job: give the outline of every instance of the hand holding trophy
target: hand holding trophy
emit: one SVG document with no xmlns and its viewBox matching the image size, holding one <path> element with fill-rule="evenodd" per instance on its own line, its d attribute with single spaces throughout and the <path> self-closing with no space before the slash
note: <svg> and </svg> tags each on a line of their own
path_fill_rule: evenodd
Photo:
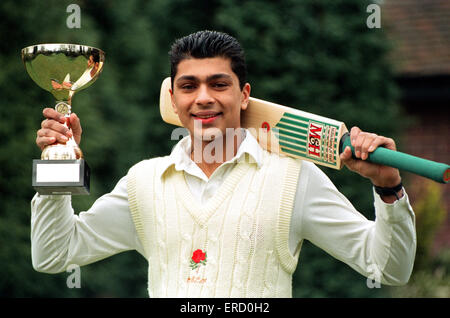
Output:
<svg viewBox="0 0 450 318">
<path fill-rule="evenodd" d="M 35 83 L 52 94 L 56 100 L 55 110 L 66 118 L 65 127 L 70 129 L 69 119 L 71 112 L 73 94 L 91 85 L 98 77 L 102 71 L 105 58 L 105 54 L 102 50 L 92 47 L 74 44 L 39 44 L 22 49 L 22 59 L 28 73 Z M 83 158 L 83 154 L 72 136 L 64 145 L 57 142 L 44 148 L 41 155 L 41 160 L 33 160 L 33 176 L 32 183 L 37 192 L 41 194 L 89 194 L 89 167 Z"/>
</svg>

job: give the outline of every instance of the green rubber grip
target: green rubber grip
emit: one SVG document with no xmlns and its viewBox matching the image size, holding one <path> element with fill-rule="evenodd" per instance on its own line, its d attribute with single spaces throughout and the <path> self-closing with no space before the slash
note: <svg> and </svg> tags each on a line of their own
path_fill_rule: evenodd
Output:
<svg viewBox="0 0 450 318">
<path fill-rule="evenodd" d="M 433 180 L 442 183 L 448 183 L 450 176 L 450 166 L 447 164 L 436 162 L 389 149 L 382 147 L 378 147 L 375 151 L 371 152 L 366 160 L 374 163 L 389 166 L 416 174 Z M 354 148 L 351 144 L 350 135 L 347 131 L 341 138 L 339 152 L 341 153 L 348 146 L 350 147 L 354 158 L 356 158 L 354 154 Z"/>
</svg>

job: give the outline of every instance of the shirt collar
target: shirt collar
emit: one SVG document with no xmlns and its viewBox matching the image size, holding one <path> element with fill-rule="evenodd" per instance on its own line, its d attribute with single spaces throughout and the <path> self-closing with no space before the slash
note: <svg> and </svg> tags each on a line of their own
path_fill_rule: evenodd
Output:
<svg viewBox="0 0 450 318">
<path fill-rule="evenodd" d="M 174 147 L 171 153 L 160 172 L 160 176 L 161 178 L 170 167 L 174 166 L 175 170 L 180 171 L 187 170 L 188 166 L 196 164 L 190 157 L 191 151 L 191 140 L 190 135 L 187 135 L 178 142 Z M 249 155 L 249 163 L 256 163 L 259 169 L 262 163 L 263 150 L 253 135 L 246 129 L 244 128 L 245 136 L 238 149 L 236 154 L 228 163 L 238 162 L 245 159 L 245 154 Z"/>
</svg>

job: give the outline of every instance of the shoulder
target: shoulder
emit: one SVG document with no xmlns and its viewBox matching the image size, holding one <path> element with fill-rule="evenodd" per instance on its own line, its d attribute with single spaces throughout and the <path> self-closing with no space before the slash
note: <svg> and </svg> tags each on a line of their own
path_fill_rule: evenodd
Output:
<svg viewBox="0 0 450 318">
<path fill-rule="evenodd" d="M 299 184 L 301 189 L 307 189 L 310 194 L 318 195 L 321 193 L 323 194 L 337 191 L 337 188 L 326 173 L 314 163 L 309 161 L 303 160 L 302 163 L 302 168 L 299 177 Z M 324 169 L 329 169 L 328 167 Z"/>
<path fill-rule="evenodd" d="M 264 163 L 277 168 L 281 168 L 282 166 L 286 166 L 299 172 L 298 177 L 306 180 L 306 183 L 331 184 L 331 181 L 324 171 L 318 167 L 315 163 L 305 160 L 284 155 L 281 155 L 264 150 L 263 155 L 263 161 Z"/>
<path fill-rule="evenodd" d="M 263 150 L 263 154 L 262 159 L 263 157 L 263 163 L 270 163 L 278 165 L 282 164 L 299 166 L 304 165 L 305 161 L 301 159 L 295 158 L 281 154 L 276 153 L 267 151 L 268 150 Z"/>
<path fill-rule="evenodd" d="M 143 160 L 135 164 L 129 169 L 128 174 L 133 173 L 138 173 L 147 170 L 163 170 L 163 169 L 168 167 L 170 161 L 169 160 L 169 156 L 164 156 L 162 157 L 157 157 Z"/>
<path fill-rule="evenodd" d="M 280 177 L 290 183 L 296 184 L 300 174 L 303 169 L 304 164 L 303 160 L 276 153 L 271 152 L 264 150 L 262 158 L 262 171 L 264 171 L 270 175 L 274 178 Z"/>
<path fill-rule="evenodd" d="M 143 189 L 147 189 L 152 186 L 155 180 L 159 180 L 159 178 L 155 178 L 156 176 L 160 176 L 168 165 L 169 161 L 167 157 L 157 157 L 140 161 L 131 167 L 128 172 L 126 177 L 127 189 L 129 198 L 134 198 L 130 200 L 136 200 L 136 194 Z"/>
</svg>

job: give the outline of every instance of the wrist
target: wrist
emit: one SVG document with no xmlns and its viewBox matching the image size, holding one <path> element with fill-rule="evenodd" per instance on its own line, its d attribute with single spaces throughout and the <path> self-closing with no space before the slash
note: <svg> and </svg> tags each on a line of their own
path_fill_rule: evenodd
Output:
<svg viewBox="0 0 450 318">
<path fill-rule="evenodd" d="M 383 177 L 382 179 L 376 178 L 370 178 L 371 183 L 376 187 L 389 188 L 395 187 L 401 183 L 402 181 L 402 179 L 399 173 L 398 173 L 388 177 Z"/>
<path fill-rule="evenodd" d="M 396 186 L 390 187 L 382 187 L 374 185 L 374 189 L 377 194 L 379 194 L 382 200 L 387 203 L 392 203 L 400 199 L 403 195 L 403 186 L 401 180 Z"/>
</svg>

